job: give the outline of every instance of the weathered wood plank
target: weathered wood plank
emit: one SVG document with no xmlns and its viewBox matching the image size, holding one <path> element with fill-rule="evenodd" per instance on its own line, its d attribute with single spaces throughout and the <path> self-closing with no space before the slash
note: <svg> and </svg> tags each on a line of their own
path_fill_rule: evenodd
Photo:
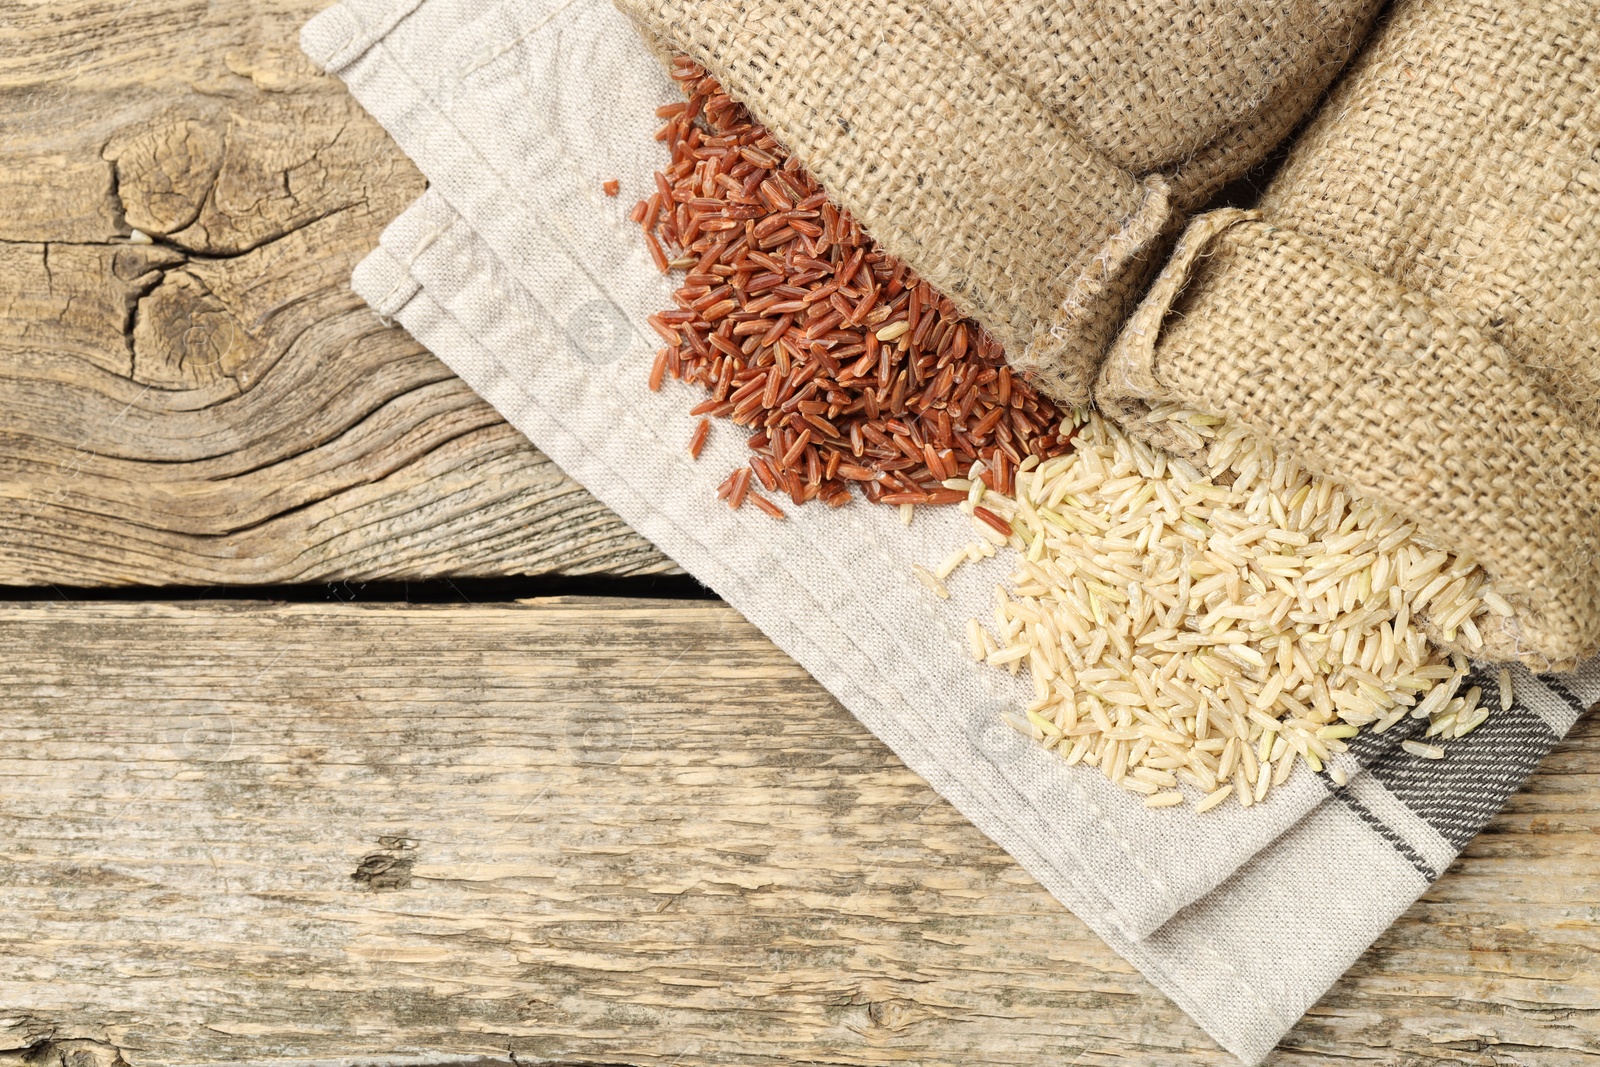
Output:
<svg viewBox="0 0 1600 1067">
<path fill-rule="evenodd" d="M 0 685 L 0 1048 L 74 1039 L 135 1065 L 452 1055 L 606 1064 L 1224 1064 L 1230 1059 L 747 624 L 719 603 L 574 601 L 495 606 L 164 604 L 0 604 L 7 667 Z M 1600 937 L 1595 886 L 1600 879 L 1600 728 L 1590 719 L 1445 877 L 1327 996 L 1270 1061 L 1282 1067 L 1342 1062 L 1563 1067 L 1600 1053 Z"/>
<path fill-rule="evenodd" d="M 424 189 L 424 180 L 336 81 L 317 73 L 296 47 L 298 28 L 327 0 L 48 0 L 0 0 L 0 386 L 6 398 L 0 445 L 0 583 L 266 583 L 520 573 L 658 573 L 676 568 L 558 470 L 403 331 L 383 327 L 348 287 L 349 272 L 386 223 Z M 134 229 L 155 236 L 154 244 L 129 243 Z"/>
</svg>

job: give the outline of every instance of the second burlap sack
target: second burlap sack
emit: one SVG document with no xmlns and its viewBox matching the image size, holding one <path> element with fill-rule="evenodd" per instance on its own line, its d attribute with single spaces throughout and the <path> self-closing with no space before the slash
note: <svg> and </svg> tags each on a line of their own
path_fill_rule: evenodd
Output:
<svg viewBox="0 0 1600 1067">
<path fill-rule="evenodd" d="M 995 334 L 1014 363 L 1066 403 L 1085 404 L 1103 352 L 1188 211 L 1265 155 L 1307 111 L 1368 30 L 1380 0 L 1147 0 L 1109 3 L 1059 0 L 616 0 L 660 54 L 685 53 L 701 63 L 764 123 L 889 252 L 905 260 Z"/>
<path fill-rule="evenodd" d="M 1243 421 L 1309 466 L 1404 512 L 1441 545 L 1478 561 L 1515 612 L 1485 629 L 1479 655 L 1559 670 L 1600 649 L 1600 82 L 1600 6 L 1590 0 L 1485 5 L 1474 0 L 1400 0 L 1292 152 L 1256 212 L 1220 211 L 1195 219 L 1103 368 L 1097 399 L 1133 430 L 1175 448 L 1173 433 L 1143 417 L 1149 403 L 1172 403 Z"/>
</svg>

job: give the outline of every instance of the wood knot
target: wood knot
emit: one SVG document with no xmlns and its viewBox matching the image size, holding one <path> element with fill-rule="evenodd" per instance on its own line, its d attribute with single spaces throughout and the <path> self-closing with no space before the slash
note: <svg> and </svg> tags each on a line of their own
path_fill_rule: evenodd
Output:
<svg viewBox="0 0 1600 1067">
<path fill-rule="evenodd" d="M 411 882 L 414 859 L 409 853 L 417 848 L 417 842 L 404 837 L 395 835 L 386 835 L 378 839 L 385 851 L 370 853 L 361 859 L 351 878 L 375 891 L 396 890 L 408 888 Z"/>
<path fill-rule="evenodd" d="M 171 273 L 141 302 L 133 330 L 134 361 L 133 378 L 140 383 L 170 389 L 196 388 L 226 379 L 238 380 L 243 364 L 262 347 L 225 304 L 212 293 L 206 285 L 188 271 L 180 270 Z"/>
<path fill-rule="evenodd" d="M 156 122 L 112 139 L 104 154 L 116 167 L 119 193 L 128 225 L 153 234 L 169 235 L 187 227 L 196 220 L 216 181 L 223 161 L 226 143 L 220 124 L 211 118 L 183 117 Z"/>
<path fill-rule="evenodd" d="M 105 1042 L 87 1039 L 59 1039 L 43 1038 L 21 1049 L 0 1051 L 0 1067 L 130 1067 L 117 1048 Z"/>
<path fill-rule="evenodd" d="M 900 1031 L 916 1022 L 923 1014 L 914 1003 L 901 999 L 891 999 L 883 1001 L 872 1001 L 867 1008 L 867 1015 L 874 1027 L 892 1032 Z"/>
</svg>

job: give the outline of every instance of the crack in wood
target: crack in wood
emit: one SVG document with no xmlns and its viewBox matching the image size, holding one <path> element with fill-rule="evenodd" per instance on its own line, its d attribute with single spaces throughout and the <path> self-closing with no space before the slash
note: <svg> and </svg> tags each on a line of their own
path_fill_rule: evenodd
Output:
<svg viewBox="0 0 1600 1067">
<path fill-rule="evenodd" d="M 243 583 L 524 573 L 625 575 L 676 572 L 676 566 L 576 486 L 465 389 L 439 386 L 454 377 L 400 330 L 383 329 L 348 288 L 349 272 L 383 225 L 425 188 L 421 177 L 335 80 L 316 73 L 293 45 L 296 32 L 320 0 L 284 0 L 263 6 L 231 0 L 194 10 L 162 0 L 135 13 L 85 0 L 64 0 L 59 20 L 27 20 L 18 27 L 35 54 L 48 54 L 66 38 L 123 41 L 116 66 L 86 59 L 50 98 L 48 122 L 21 126 L 1 152 L 0 195 L 25 209 L 0 221 L 0 380 L 12 401 L 6 491 L 0 498 L 0 583 Z M 187 27 L 182 64 L 173 57 L 171 36 L 139 36 L 169 17 Z M 127 240 L 137 227 L 152 243 Z"/>
</svg>

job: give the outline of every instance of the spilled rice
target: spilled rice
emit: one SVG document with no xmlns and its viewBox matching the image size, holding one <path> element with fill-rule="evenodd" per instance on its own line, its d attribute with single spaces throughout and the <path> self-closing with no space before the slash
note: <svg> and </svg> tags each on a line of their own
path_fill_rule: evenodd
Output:
<svg viewBox="0 0 1600 1067">
<path fill-rule="evenodd" d="M 1489 716 L 1476 685 L 1462 690 L 1468 661 L 1431 645 L 1420 624 L 1421 613 L 1445 640 L 1476 648 L 1484 612 L 1510 613 L 1476 566 L 1429 547 L 1405 519 L 1359 501 L 1210 417 L 1171 408 L 1152 411 L 1207 455 L 1206 469 L 1151 448 L 1092 412 L 1073 416 L 1082 424 L 1067 454 L 1021 465 L 1012 495 L 993 491 L 981 463 L 944 486 L 962 492 L 978 538 L 917 577 L 940 596 L 950 573 L 1007 545 L 1018 554 L 1010 587 L 996 585 L 993 619 L 967 625 L 971 656 L 992 667 L 1031 672 L 1035 698 L 1011 724 L 1074 764 L 1088 764 L 1156 808 L 1186 803 L 1180 782 L 1198 791 L 1200 812 L 1232 799 L 1248 808 L 1286 780 L 1298 761 L 1320 772 L 1360 729 L 1384 732 L 1406 717 L 1430 720 L 1425 736 L 1402 747 L 1423 759 L 1443 758 L 1448 742 L 1474 731 Z M 1336 785 L 1348 780 L 1342 767 L 1329 768 Z M 1510 701 L 1509 676 L 1502 676 L 1502 703 Z"/>
<path fill-rule="evenodd" d="M 775 518 L 785 513 L 766 493 L 799 506 L 813 500 L 840 507 L 855 495 L 899 508 L 908 522 L 915 505 L 952 505 L 963 498 L 940 484 L 981 460 L 1007 492 L 1012 474 L 1027 457 L 1060 454 L 1062 411 L 1011 370 L 997 341 L 862 231 L 780 143 L 698 65 L 680 57 L 671 68 L 687 99 L 658 108 L 670 161 L 629 215 L 642 229 L 645 247 L 661 273 L 683 272 L 671 306 L 648 318 L 663 343 L 650 370 L 649 387 L 658 391 L 669 377 L 700 387 L 709 395 L 689 412 L 700 419 L 689 444 L 696 460 L 712 432 L 740 432 L 751 455 L 719 486 L 718 497 L 737 509 L 747 500 Z"/>
<path fill-rule="evenodd" d="M 1011 723 L 1068 761 L 1093 766 L 1155 808 L 1184 805 L 1197 791 L 1196 810 L 1260 802 L 1302 762 L 1344 786 L 1346 769 L 1330 762 L 1362 728 L 1382 733 L 1407 716 L 1429 720 L 1424 737 L 1402 743 L 1417 758 L 1436 759 L 1488 717 L 1477 687 L 1465 686 L 1466 660 L 1431 645 L 1421 626 L 1466 650 L 1480 648 L 1484 613 L 1511 614 L 1477 567 L 1425 544 L 1405 520 L 1359 502 L 1208 417 L 1171 408 L 1150 413 L 1206 460 L 1206 469 L 1152 449 L 1091 412 L 1068 417 L 1009 368 L 998 342 L 905 266 L 882 251 L 774 138 L 701 67 L 680 57 L 672 71 L 687 99 L 658 109 L 670 162 L 631 214 L 659 271 L 683 273 L 671 307 L 649 317 L 662 342 L 648 379 L 654 391 L 669 377 L 704 389 L 687 449 L 698 460 L 716 426 L 741 427 L 750 456 L 719 485 L 718 498 L 783 518 L 778 499 L 841 506 L 856 494 L 897 508 L 909 524 L 916 506 L 957 504 L 972 517 L 976 537 L 935 566 L 912 568 L 917 579 L 940 598 L 953 571 L 1007 546 L 1019 556 L 1010 587 L 996 586 L 992 625 L 969 621 L 970 654 L 990 667 L 1031 673 L 1035 698 Z M 1499 704 L 1511 706 L 1510 675 L 1501 672 Z"/>
</svg>

